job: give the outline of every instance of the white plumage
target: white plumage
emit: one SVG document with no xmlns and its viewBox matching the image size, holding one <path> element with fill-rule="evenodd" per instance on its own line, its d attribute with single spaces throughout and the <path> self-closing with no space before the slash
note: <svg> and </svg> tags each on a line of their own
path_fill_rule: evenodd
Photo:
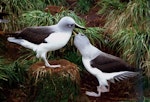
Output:
<svg viewBox="0 0 150 102">
<path fill-rule="evenodd" d="M 131 68 L 128 64 L 121 59 L 112 55 L 105 53 L 101 51 L 90 43 L 89 39 L 84 35 L 83 34 L 79 34 L 75 36 L 74 43 L 77 48 L 80 52 L 82 56 L 82 60 L 83 64 L 88 72 L 95 76 L 97 79 L 99 83 L 99 87 L 98 85 L 97 88 L 98 93 L 92 92 L 87 91 L 86 94 L 87 95 L 91 96 L 98 97 L 100 96 L 102 92 L 109 92 L 109 86 L 108 81 L 114 83 L 116 79 L 118 81 L 125 79 L 129 77 L 132 77 L 138 74 L 140 72 L 135 71 L 135 68 Z"/>
</svg>

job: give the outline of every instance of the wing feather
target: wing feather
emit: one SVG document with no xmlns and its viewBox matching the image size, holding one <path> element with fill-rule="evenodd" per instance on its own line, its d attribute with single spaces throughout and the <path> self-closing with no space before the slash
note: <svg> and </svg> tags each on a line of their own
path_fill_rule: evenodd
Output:
<svg viewBox="0 0 150 102">
<path fill-rule="evenodd" d="M 125 73 L 117 75 L 118 76 L 114 76 L 114 79 L 118 81 L 120 81 L 126 79 L 130 77 L 133 77 L 139 74 L 139 72 L 125 72 Z"/>
<path fill-rule="evenodd" d="M 111 73 L 112 72 L 128 71 L 132 71 L 136 69 L 134 68 L 133 68 L 130 66 L 125 62 L 121 59 L 112 55 L 104 53 L 105 54 L 101 54 L 97 56 L 97 57 L 90 61 L 91 66 L 94 67 L 98 68 L 99 69 L 103 72 Z"/>
<path fill-rule="evenodd" d="M 30 27 L 26 28 L 19 33 L 16 37 L 16 38 L 20 39 L 24 39 L 29 41 L 30 42 L 37 44 L 44 43 L 46 43 L 45 38 L 46 38 L 52 33 L 54 33 L 53 29 L 52 31 L 48 26 L 46 27 L 47 26 L 43 27 Z"/>
</svg>

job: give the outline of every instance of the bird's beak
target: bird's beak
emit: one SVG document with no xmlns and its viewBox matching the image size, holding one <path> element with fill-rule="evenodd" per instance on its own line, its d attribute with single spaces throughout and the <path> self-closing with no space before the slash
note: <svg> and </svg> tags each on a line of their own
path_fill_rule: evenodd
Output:
<svg viewBox="0 0 150 102">
<path fill-rule="evenodd" d="M 74 36 L 78 35 L 79 34 L 75 31 L 73 31 Z"/>
<path fill-rule="evenodd" d="M 76 22 L 75 24 L 75 28 L 79 28 L 85 30 L 86 30 L 86 28 L 77 24 Z M 79 33 L 77 31 L 73 30 L 73 33 L 75 36 Z"/>
<path fill-rule="evenodd" d="M 86 30 L 86 28 L 77 24 L 78 23 L 75 23 L 75 27 L 78 28 L 85 30 Z"/>
</svg>

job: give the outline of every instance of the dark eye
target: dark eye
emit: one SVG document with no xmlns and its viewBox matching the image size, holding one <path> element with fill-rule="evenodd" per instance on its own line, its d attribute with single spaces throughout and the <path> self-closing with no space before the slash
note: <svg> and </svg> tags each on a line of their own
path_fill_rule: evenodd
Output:
<svg viewBox="0 0 150 102">
<path fill-rule="evenodd" d="M 81 34 L 81 36 L 84 36 L 84 34 Z"/>
<path fill-rule="evenodd" d="M 71 28 L 75 25 L 73 24 L 68 24 L 67 26 L 70 28 Z"/>
</svg>

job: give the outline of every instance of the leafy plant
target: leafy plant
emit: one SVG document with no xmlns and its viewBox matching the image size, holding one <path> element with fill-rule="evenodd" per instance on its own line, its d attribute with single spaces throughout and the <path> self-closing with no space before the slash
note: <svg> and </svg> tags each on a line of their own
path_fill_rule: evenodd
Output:
<svg viewBox="0 0 150 102">
<path fill-rule="evenodd" d="M 76 10 L 81 13 L 87 13 L 90 9 L 92 5 L 94 2 L 94 0 L 78 0 Z"/>
</svg>

